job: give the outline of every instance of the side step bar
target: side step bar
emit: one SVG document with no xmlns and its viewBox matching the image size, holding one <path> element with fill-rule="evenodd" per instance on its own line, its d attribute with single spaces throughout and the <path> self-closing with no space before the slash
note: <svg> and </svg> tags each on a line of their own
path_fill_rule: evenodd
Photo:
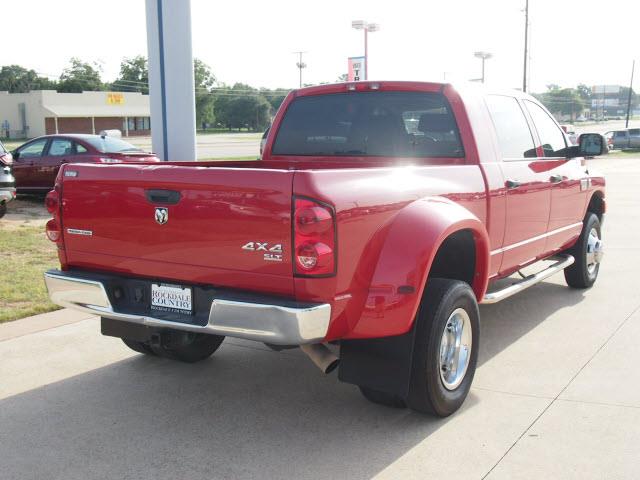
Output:
<svg viewBox="0 0 640 480">
<path fill-rule="evenodd" d="M 561 255 L 556 263 L 541 271 L 535 274 L 530 275 L 515 283 L 501 290 L 493 292 L 487 293 L 480 304 L 494 304 L 512 296 L 542 281 L 568 267 L 573 264 L 575 260 L 573 256 L 569 255 Z"/>
</svg>

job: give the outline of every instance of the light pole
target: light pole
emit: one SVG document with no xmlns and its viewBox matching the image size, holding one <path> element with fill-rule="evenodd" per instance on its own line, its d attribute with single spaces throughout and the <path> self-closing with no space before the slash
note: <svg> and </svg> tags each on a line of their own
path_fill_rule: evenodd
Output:
<svg viewBox="0 0 640 480">
<path fill-rule="evenodd" d="M 368 80 L 368 33 L 378 31 L 380 28 L 379 24 L 373 23 L 369 23 L 363 20 L 353 20 L 352 23 L 352 28 L 359 30 L 364 30 L 364 55 L 365 61 L 364 76 L 364 80 Z"/>
<path fill-rule="evenodd" d="M 528 56 L 528 46 L 529 36 L 528 32 L 529 28 L 529 0 L 526 0 L 525 9 L 524 11 L 525 15 L 524 43 L 524 49 L 523 72 L 523 82 L 522 91 L 526 93 L 527 92 Z"/>
<path fill-rule="evenodd" d="M 474 52 L 474 56 L 481 59 L 482 61 L 482 69 L 481 82 L 484 83 L 485 81 L 485 61 L 491 58 L 492 58 L 492 54 L 488 52 L 478 51 Z"/>
<path fill-rule="evenodd" d="M 301 51 L 297 51 L 299 52 L 293 52 L 299 55 L 299 60 L 296 64 L 296 65 L 299 70 L 299 86 L 301 89 L 302 85 L 302 70 L 308 66 L 302 60 L 302 55 L 308 52 Z"/>
</svg>

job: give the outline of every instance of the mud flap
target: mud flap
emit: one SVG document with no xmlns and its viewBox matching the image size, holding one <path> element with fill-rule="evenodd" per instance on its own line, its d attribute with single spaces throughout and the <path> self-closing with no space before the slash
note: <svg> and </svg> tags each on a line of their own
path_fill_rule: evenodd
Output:
<svg viewBox="0 0 640 480">
<path fill-rule="evenodd" d="M 416 322 L 414 322 L 412 329 L 405 334 L 398 336 L 370 339 L 346 340 L 341 341 L 340 353 L 339 380 L 343 382 L 357 385 L 400 396 L 402 398 L 406 398 L 409 390 L 414 344 Z"/>
</svg>

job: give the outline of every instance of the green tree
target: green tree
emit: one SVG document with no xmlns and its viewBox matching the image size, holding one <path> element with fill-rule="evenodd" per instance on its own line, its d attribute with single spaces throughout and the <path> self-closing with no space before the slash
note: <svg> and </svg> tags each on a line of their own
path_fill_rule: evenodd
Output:
<svg viewBox="0 0 640 480">
<path fill-rule="evenodd" d="M 581 98 L 586 102 L 590 104 L 590 101 L 592 97 L 592 92 L 591 88 L 584 84 L 580 84 L 578 85 L 577 85 L 576 89 Z"/>
<path fill-rule="evenodd" d="M 550 112 L 557 114 L 569 115 L 572 122 L 576 116 L 580 114 L 585 108 L 586 102 L 581 96 L 577 89 L 567 88 L 561 88 L 557 85 L 548 85 L 548 91 L 541 95 L 537 96 L 540 101 L 545 105 Z"/>
<path fill-rule="evenodd" d="M 0 91 L 7 91 L 11 93 L 25 93 L 31 90 L 56 89 L 56 82 L 44 77 L 39 76 L 35 70 L 25 68 L 18 65 L 10 65 L 0 67 Z"/>
<path fill-rule="evenodd" d="M 104 89 L 104 85 L 101 79 L 99 67 L 95 64 L 84 62 L 74 56 L 70 61 L 70 65 L 64 69 L 60 77 L 58 87 L 58 91 L 62 92 L 79 93 L 83 91 L 98 91 Z"/>
<path fill-rule="evenodd" d="M 275 115 L 275 114 L 289 92 L 288 89 L 277 88 L 272 90 L 268 89 L 260 89 L 260 93 L 269 103 L 271 107 L 270 115 Z"/>
<path fill-rule="evenodd" d="M 195 95 L 196 117 L 196 125 L 203 128 L 205 124 L 213 124 L 215 121 L 215 111 L 214 107 L 215 103 L 214 90 L 216 83 L 216 79 L 209 66 L 195 57 L 194 62 L 194 77 Z"/>
<path fill-rule="evenodd" d="M 149 91 L 148 82 L 148 62 L 145 56 L 139 55 L 131 58 L 124 58 L 121 63 L 119 76 L 116 80 L 110 87 L 113 91 L 129 91 L 140 92 L 147 95 Z"/>
<path fill-rule="evenodd" d="M 220 92 L 216 98 L 215 107 L 218 122 L 223 126 L 230 129 L 236 129 L 247 128 L 256 131 L 260 131 L 266 129 L 269 124 L 272 107 L 271 105 L 260 92 L 248 85 L 237 83 L 231 88 L 227 88 Z"/>
</svg>

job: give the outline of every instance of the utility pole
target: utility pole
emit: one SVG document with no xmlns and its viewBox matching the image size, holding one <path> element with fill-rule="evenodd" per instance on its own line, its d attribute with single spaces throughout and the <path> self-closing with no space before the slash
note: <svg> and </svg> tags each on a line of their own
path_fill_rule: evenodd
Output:
<svg viewBox="0 0 640 480">
<path fill-rule="evenodd" d="M 626 120 L 625 128 L 628 128 L 629 124 L 630 113 L 632 97 L 632 91 L 634 74 L 635 64 L 635 60 L 633 60 L 632 65 L 631 78 L 629 86 L 628 99 L 627 105 Z"/>
<path fill-rule="evenodd" d="M 302 51 L 297 51 L 299 52 L 294 52 L 294 53 L 299 55 L 299 59 L 296 65 L 299 70 L 299 86 L 301 89 L 302 85 L 302 70 L 307 67 L 306 63 L 303 62 L 303 54 L 308 52 Z"/>
<path fill-rule="evenodd" d="M 528 56 L 528 40 L 529 18 L 529 0 L 526 0 L 525 9 L 525 22 L 524 45 L 523 80 L 522 92 L 527 92 L 527 78 Z"/>
</svg>

